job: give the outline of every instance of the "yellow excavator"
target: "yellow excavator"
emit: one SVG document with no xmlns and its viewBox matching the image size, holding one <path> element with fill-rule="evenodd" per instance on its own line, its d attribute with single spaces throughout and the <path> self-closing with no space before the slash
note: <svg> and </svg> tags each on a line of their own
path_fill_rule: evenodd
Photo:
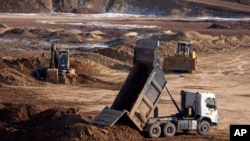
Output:
<svg viewBox="0 0 250 141">
<path fill-rule="evenodd" d="M 164 72 L 178 71 L 185 72 L 191 72 L 196 69 L 197 57 L 196 53 L 192 48 L 191 42 L 183 41 L 178 41 L 178 43 L 177 47 L 175 51 L 175 55 L 173 56 L 169 56 L 165 58 L 164 59 L 163 64 L 163 68 Z"/>
<path fill-rule="evenodd" d="M 57 84 L 57 83 L 62 84 L 69 84 L 73 83 L 76 79 L 76 76 L 75 69 L 70 68 L 69 61 L 69 50 L 65 50 L 57 49 L 55 44 L 52 44 L 51 47 L 51 51 L 50 66 L 48 67 L 40 67 L 34 71 L 32 73 L 33 77 L 40 80 L 45 80 L 45 81 Z"/>
</svg>

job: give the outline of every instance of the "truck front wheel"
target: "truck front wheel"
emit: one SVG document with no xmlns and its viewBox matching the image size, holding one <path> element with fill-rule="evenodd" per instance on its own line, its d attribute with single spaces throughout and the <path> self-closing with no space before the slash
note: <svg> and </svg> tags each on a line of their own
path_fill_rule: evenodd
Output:
<svg viewBox="0 0 250 141">
<path fill-rule="evenodd" d="M 176 129 L 175 125 L 173 123 L 169 122 L 170 123 L 166 123 L 163 128 L 163 135 L 166 137 L 171 137 L 175 135 Z"/>
<path fill-rule="evenodd" d="M 155 138 L 159 137 L 161 133 L 161 129 L 159 125 L 157 124 L 152 124 L 149 128 L 148 133 L 151 138 Z"/>
<path fill-rule="evenodd" d="M 205 136 L 203 135 L 207 135 L 210 131 L 210 127 L 211 129 L 210 123 L 207 121 L 203 120 L 203 122 L 202 120 L 198 127 L 198 132 L 199 134 Z"/>
</svg>

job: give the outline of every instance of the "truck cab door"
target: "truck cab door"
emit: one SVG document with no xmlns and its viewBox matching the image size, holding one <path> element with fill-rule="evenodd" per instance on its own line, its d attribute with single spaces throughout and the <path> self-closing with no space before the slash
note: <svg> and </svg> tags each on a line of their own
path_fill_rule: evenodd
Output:
<svg viewBox="0 0 250 141">
<path fill-rule="evenodd" d="M 212 97 L 208 97 L 206 98 L 205 99 L 205 103 L 204 101 L 205 105 L 204 107 L 205 112 L 204 110 L 205 115 L 203 116 L 209 117 L 211 119 L 212 123 L 217 123 L 218 121 L 218 114 L 216 102 L 216 99 Z"/>
</svg>

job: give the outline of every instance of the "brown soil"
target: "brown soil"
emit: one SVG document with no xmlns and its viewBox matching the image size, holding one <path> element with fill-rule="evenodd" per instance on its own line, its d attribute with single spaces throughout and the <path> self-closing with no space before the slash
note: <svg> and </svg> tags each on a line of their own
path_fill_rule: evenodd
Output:
<svg viewBox="0 0 250 141">
<path fill-rule="evenodd" d="M 249 21 L 228 21 L 177 19 L 171 19 L 152 17 L 128 18 L 122 18 L 110 19 L 106 18 L 94 19 L 47 15 L 30 17 L 11 15 L 0 15 L 6 25 L 0 28 L 0 131 L 0 138 L 7 141 L 12 140 L 86 140 L 101 141 L 150 140 L 154 141 L 169 140 L 229 140 L 229 124 L 248 124 L 250 116 L 249 106 L 250 54 L 250 43 Z M 178 39 L 191 41 L 198 55 L 197 71 L 191 74 L 181 73 L 169 73 L 165 75 L 168 80 L 168 87 L 179 104 L 179 93 L 181 89 L 185 89 L 212 92 L 216 94 L 218 102 L 219 118 L 219 126 L 213 129 L 208 136 L 200 136 L 194 131 L 187 134 L 178 131 L 175 137 L 167 138 L 149 139 L 145 133 L 139 131 L 130 122 L 120 123 L 112 127 L 100 127 L 93 125 L 92 121 L 103 108 L 111 105 L 125 80 L 132 65 L 133 53 L 133 48 L 138 37 L 124 37 L 123 34 L 130 32 L 137 32 L 140 36 L 152 34 L 152 38 L 160 39 L 160 45 L 158 53 L 161 60 L 167 56 L 173 54 Z M 76 83 L 67 85 L 54 84 L 34 79 L 31 72 L 39 67 L 48 67 L 50 55 L 49 47 L 55 38 L 58 48 L 65 48 L 70 49 L 70 67 L 76 69 L 77 79 Z M 38 23 L 37 20 L 52 21 L 69 21 L 74 23 L 97 21 L 105 23 L 122 24 L 155 25 L 159 28 L 147 29 L 131 29 L 127 30 L 92 28 L 84 26 L 67 25 L 58 23 L 54 24 Z M 82 47 L 81 44 L 102 43 L 115 38 L 122 38 L 120 42 L 108 48 L 98 48 L 90 49 Z M 170 114 L 176 112 L 165 94 L 159 104 L 161 115 Z M 100 37 L 93 36 L 86 38 L 86 34 L 97 30 L 103 32 Z M 176 34 L 169 34 L 168 29 Z M 82 31 L 72 33 L 76 29 Z"/>
</svg>

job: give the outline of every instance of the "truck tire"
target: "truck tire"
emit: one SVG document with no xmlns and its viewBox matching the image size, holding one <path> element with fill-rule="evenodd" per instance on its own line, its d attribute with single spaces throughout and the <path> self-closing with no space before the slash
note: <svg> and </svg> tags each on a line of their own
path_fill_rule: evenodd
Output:
<svg viewBox="0 0 250 141">
<path fill-rule="evenodd" d="M 204 136 L 208 134 L 210 131 L 210 129 L 211 127 L 209 122 L 205 120 L 201 121 L 198 127 L 198 132 L 199 134 Z"/>
<path fill-rule="evenodd" d="M 176 132 L 176 128 L 174 124 L 170 122 L 169 122 L 165 124 L 163 128 L 163 135 L 166 137 L 170 137 L 174 136 Z"/>
<path fill-rule="evenodd" d="M 149 136 L 152 138 L 156 138 L 160 136 L 161 132 L 161 130 L 160 125 L 156 124 L 151 124 L 153 125 L 150 125 L 148 132 Z"/>
</svg>

